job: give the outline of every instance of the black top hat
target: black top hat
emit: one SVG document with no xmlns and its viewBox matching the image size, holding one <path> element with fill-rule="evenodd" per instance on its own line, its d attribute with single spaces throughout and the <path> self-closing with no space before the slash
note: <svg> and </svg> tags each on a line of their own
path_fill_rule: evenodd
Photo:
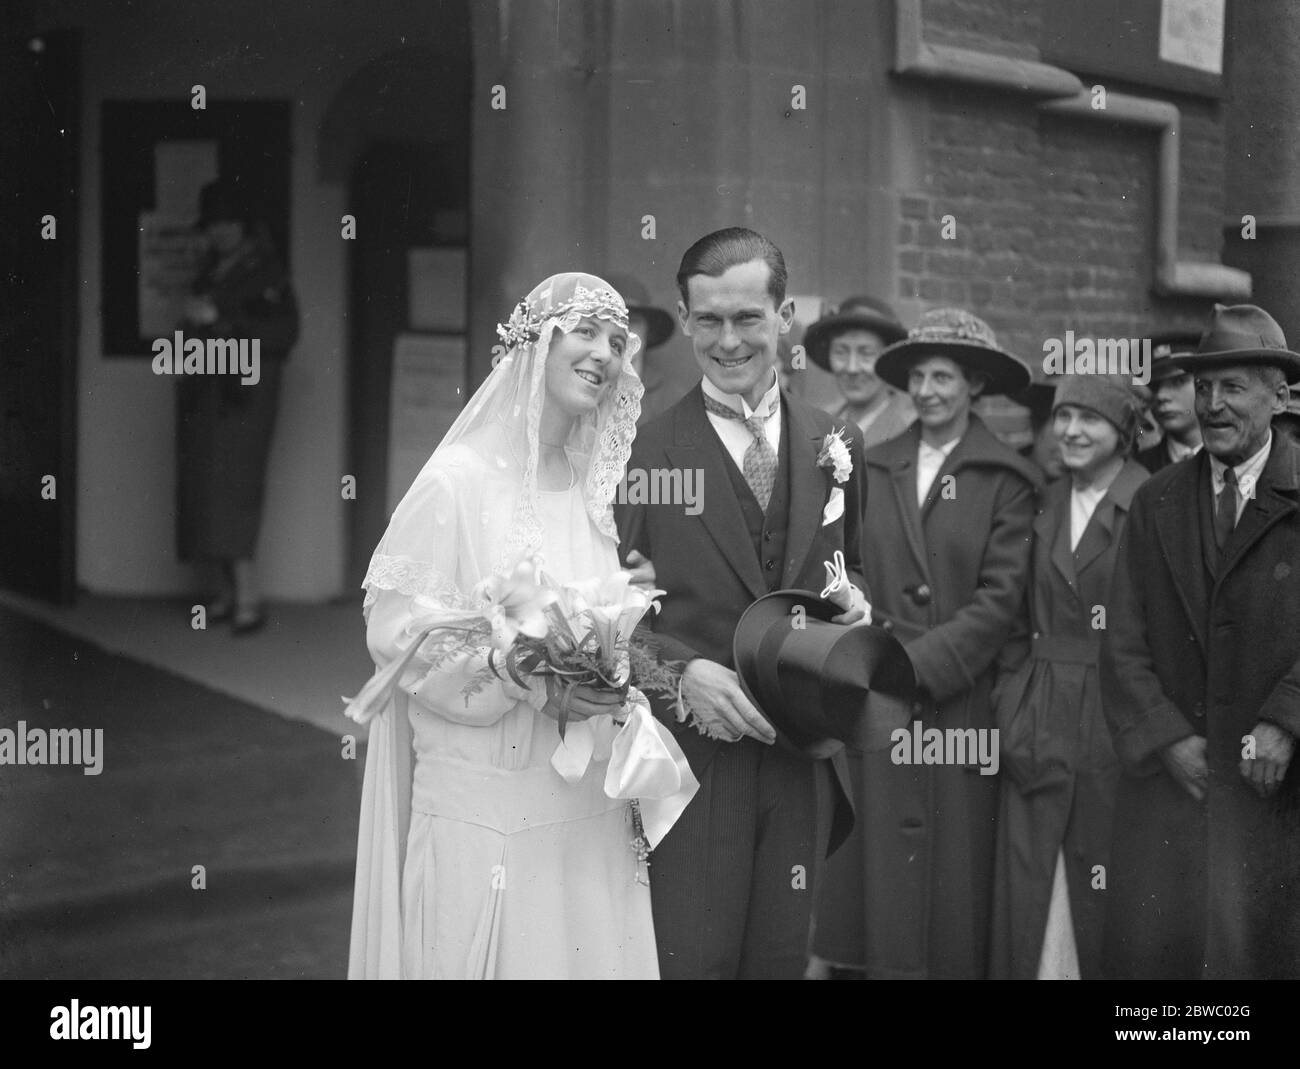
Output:
<svg viewBox="0 0 1300 1069">
<path fill-rule="evenodd" d="M 671 337 L 675 329 L 672 316 L 665 310 L 651 304 L 648 292 L 644 285 L 635 277 L 624 274 L 611 274 L 603 276 L 623 298 L 630 315 L 639 314 L 646 317 L 649 337 L 643 340 L 647 350 L 661 345 Z"/>
<path fill-rule="evenodd" d="M 804 339 L 805 349 L 814 362 L 829 371 L 829 345 L 836 336 L 850 330 L 867 330 L 879 334 L 885 347 L 908 336 L 907 331 L 899 322 L 892 308 L 884 301 L 868 295 L 849 297 L 834 311 L 823 316 L 808 327 Z"/>
<path fill-rule="evenodd" d="M 997 347 L 996 336 L 986 322 L 961 309 L 941 308 L 927 311 L 905 340 L 890 346 L 876 362 L 876 375 L 902 391 L 907 391 L 910 367 L 915 360 L 935 356 L 945 356 L 987 378 L 982 395 L 1003 394 L 1013 396 L 1030 386 L 1032 378 L 1030 370 L 1021 360 Z"/>
<path fill-rule="evenodd" d="M 735 668 L 744 693 L 774 727 L 781 743 L 812 758 L 830 757 L 847 742 L 859 751 L 887 749 L 892 731 L 910 724 L 917 685 L 914 669 L 899 640 L 882 628 L 865 625 L 846 626 L 829 622 L 843 610 L 808 591 L 784 589 L 761 598 L 744 611 L 732 640 Z"/>
<path fill-rule="evenodd" d="M 1172 357 L 1173 361 L 1182 368 L 1193 373 L 1204 368 L 1231 365 L 1277 366 L 1284 371 L 1288 383 L 1300 382 L 1300 355 L 1288 349 L 1285 337 L 1279 325 L 1267 312 L 1257 306 L 1246 304 L 1227 306 L 1216 304 L 1206 327 L 1194 352 Z"/>
</svg>

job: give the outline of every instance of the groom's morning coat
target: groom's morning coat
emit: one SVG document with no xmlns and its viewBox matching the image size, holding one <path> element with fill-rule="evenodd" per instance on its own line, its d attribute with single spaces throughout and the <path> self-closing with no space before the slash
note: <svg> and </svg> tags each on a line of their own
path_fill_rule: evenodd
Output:
<svg viewBox="0 0 1300 1069">
<path fill-rule="evenodd" d="M 864 590 L 860 557 L 860 529 L 864 498 L 860 436 L 852 424 L 845 434 L 853 467 L 847 482 L 840 484 L 816 461 L 826 435 L 837 427 L 830 416 L 782 391 L 782 427 L 776 484 L 766 517 L 757 512 L 742 477 L 710 423 L 698 385 L 671 409 L 637 432 L 628 471 L 680 470 L 697 472 L 697 484 L 703 488 L 698 515 L 689 515 L 682 504 L 628 504 L 617 507 L 621 558 L 637 549 L 655 564 L 656 586 L 666 591 L 659 614 L 651 619 L 665 659 L 688 660 L 699 656 L 733 669 L 732 641 L 741 613 L 758 598 L 776 590 L 796 588 L 818 592 L 826 585 L 824 563 L 843 550 L 852 581 Z M 670 726 L 698 777 L 722 746 L 734 745 L 699 735 L 693 726 L 678 724 L 672 703 L 652 694 L 655 714 Z M 832 850 L 845 838 L 852 823 L 847 773 L 841 757 L 834 763 L 845 793 L 838 800 L 829 842 Z M 843 491 L 843 511 L 827 522 L 824 515 L 835 487 Z"/>
</svg>

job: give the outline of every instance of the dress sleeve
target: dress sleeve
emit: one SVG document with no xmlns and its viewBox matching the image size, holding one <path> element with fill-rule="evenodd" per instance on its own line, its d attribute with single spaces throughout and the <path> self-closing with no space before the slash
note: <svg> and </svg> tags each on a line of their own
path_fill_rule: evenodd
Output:
<svg viewBox="0 0 1300 1069">
<path fill-rule="evenodd" d="M 434 669 L 424 651 L 431 643 L 427 640 L 399 681 L 399 687 L 421 707 L 456 723 L 483 726 L 496 722 L 520 701 L 529 699 L 533 692 L 492 676 L 487 668 L 487 647 L 469 647 L 441 659 Z M 382 667 L 401 656 L 419 636 L 410 626 L 416 614 L 413 597 L 393 591 L 382 591 L 371 608 L 367 628 L 367 643 L 376 665 Z M 485 671 L 490 677 L 482 687 L 474 687 Z"/>
<path fill-rule="evenodd" d="M 373 659 L 381 669 L 402 656 L 419 637 L 418 615 L 427 627 L 430 606 L 445 606 L 448 626 L 466 626 L 465 611 L 473 606 L 465 575 L 476 575 L 481 566 L 467 520 L 478 517 L 472 471 L 453 465 L 423 473 L 395 513 L 367 574 L 367 644 Z M 435 668 L 428 653 L 434 642 L 427 639 L 402 675 L 397 686 L 423 708 L 456 723 L 484 726 L 496 722 L 522 700 L 544 701 L 544 688 L 525 689 L 487 674 L 487 646 L 469 645 L 439 659 Z"/>
</svg>

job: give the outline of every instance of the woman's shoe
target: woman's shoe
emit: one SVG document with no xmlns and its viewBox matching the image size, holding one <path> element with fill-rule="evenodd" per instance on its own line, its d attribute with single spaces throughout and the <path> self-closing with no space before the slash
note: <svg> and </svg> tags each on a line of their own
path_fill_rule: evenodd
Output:
<svg viewBox="0 0 1300 1069">
<path fill-rule="evenodd" d="M 250 607 L 242 606 L 234 610 L 232 618 L 232 634 L 237 635 L 247 635 L 261 630 L 267 622 L 267 617 L 264 606 L 260 605 Z"/>
</svg>

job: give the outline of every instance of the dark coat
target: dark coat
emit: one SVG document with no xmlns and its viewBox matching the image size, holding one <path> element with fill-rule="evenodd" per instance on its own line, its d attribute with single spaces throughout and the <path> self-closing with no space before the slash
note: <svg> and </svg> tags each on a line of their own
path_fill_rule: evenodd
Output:
<svg viewBox="0 0 1300 1069">
<path fill-rule="evenodd" d="M 1003 759 L 990 976 L 995 979 L 1036 979 L 1052 892 L 1058 851 L 1064 849 L 1069 902 L 1082 979 L 1099 977 L 1105 894 L 1094 873 L 1109 871 L 1114 805 L 1119 769 L 1102 709 L 1099 675 L 1101 641 L 1107 621 L 1096 609 L 1108 607 L 1119 543 L 1135 491 L 1149 477 L 1146 469 L 1129 458 L 1099 502 L 1074 552 L 1070 549 L 1072 483 L 1066 476 L 1047 487 L 1034 523 L 1033 561 L 1028 593 L 1032 649 L 1023 666 L 998 682 L 995 706 Z"/>
<path fill-rule="evenodd" d="M 237 374 L 181 376 L 177 392 L 177 540 L 180 559 L 252 559 L 258 540 L 264 495 L 266 467 L 275 424 L 282 365 L 298 335 L 299 318 L 293 290 L 284 267 L 268 243 L 251 239 L 237 260 L 220 276 L 215 275 L 215 261 L 209 258 L 195 283 L 195 293 L 209 297 L 218 310 L 218 321 L 209 325 L 181 324 L 188 337 L 236 339 L 259 340 L 260 382 L 242 385 Z"/>
<path fill-rule="evenodd" d="M 652 694 L 654 713 L 672 729 L 701 785 L 699 792 L 655 851 L 651 866 L 651 894 L 662 974 L 667 978 L 799 978 L 805 966 L 812 902 L 827 852 L 845 838 L 853 821 L 847 767 L 842 753 L 827 763 L 746 737 L 732 744 L 708 738 L 678 721 L 669 703 Z M 700 512 L 690 516 L 680 504 L 622 506 L 617 509 L 623 558 L 634 548 L 654 562 L 658 586 L 666 591 L 660 614 L 651 621 L 666 658 L 687 660 L 699 656 L 733 669 L 733 637 L 742 612 L 759 597 L 781 588 L 823 589 L 826 562 L 840 549 L 860 586 L 861 448 L 850 438 L 851 475 L 841 487 L 816 462 L 824 437 L 832 428 L 831 417 L 784 393 L 777 484 L 767 511 L 760 509 L 707 417 L 698 387 L 637 434 L 628 468 L 699 470 L 705 494 Z M 824 511 L 837 488 L 843 495 L 843 513 L 827 522 Z"/>
<path fill-rule="evenodd" d="M 1137 460 L 1149 473 L 1153 474 L 1174 463 L 1169 455 L 1164 438 L 1152 446 L 1137 453 Z"/>
<path fill-rule="evenodd" d="M 863 560 L 876 622 L 890 626 L 903 642 L 929 699 L 915 708 L 926 727 L 992 729 L 990 695 L 999 654 L 1021 610 L 1028 573 L 1035 490 L 1041 477 L 1033 466 L 997 440 L 978 417 L 972 416 L 967 432 L 940 469 L 922 510 L 916 504 L 916 469 L 921 425 L 865 453 L 868 509 L 864 522 Z M 982 978 L 987 972 L 988 921 L 991 904 L 998 780 L 974 767 L 894 765 L 887 751 L 851 757 L 858 821 L 847 845 L 830 861 L 824 896 L 819 899 L 813 952 L 834 963 L 865 968 L 871 978 Z"/>
<path fill-rule="evenodd" d="M 218 310 L 218 320 L 205 328 L 186 326 L 186 334 L 216 338 L 259 339 L 261 356 L 265 359 L 285 359 L 298 337 L 299 317 L 295 295 L 284 265 L 268 241 L 252 239 L 234 263 L 222 274 L 217 275 L 218 259 L 212 255 L 206 260 L 194 284 L 195 293 L 210 298 Z"/>
<path fill-rule="evenodd" d="M 739 617 L 754 601 L 775 589 L 821 590 L 825 584 L 824 562 L 842 549 L 852 579 L 861 587 L 860 538 L 863 503 L 862 453 L 855 437 L 847 435 L 854 470 L 843 487 L 844 507 L 841 517 L 823 525 L 823 513 L 835 484 L 830 471 L 816 466 L 822 440 L 834 428 L 831 417 L 782 391 L 784 423 L 780 449 L 789 453 L 791 495 L 784 558 L 766 572 L 753 547 L 740 506 L 732 490 L 725 448 L 710 425 L 703 403 L 702 387 L 698 385 L 658 419 L 639 429 L 627 468 L 699 470 L 705 490 L 700 515 L 688 515 L 680 505 L 616 505 L 622 558 L 635 548 L 655 563 L 657 585 L 667 592 L 660 612 L 650 619 L 665 658 L 687 661 L 699 656 L 734 670 L 732 643 Z M 692 727 L 678 724 L 669 703 L 651 695 L 653 710 L 674 732 L 697 777 L 725 743 L 702 736 Z M 847 772 L 843 810 L 838 811 L 832 849 L 844 838 L 853 819 L 847 805 Z"/>
<path fill-rule="evenodd" d="M 1113 588 L 1102 674 L 1105 709 L 1124 770 L 1119 790 L 1104 960 L 1115 976 L 1170 979 L 1208 977 L 1300 978 L 1300 762 L 1293 760 L 1281 789 L 1270 799 L 1259 798 L 1237 770 L 1246 737 L 1262 719 L 1300 736 L 1300 448 L 1277 435 L 1255 491 L 1220 558 L 1213 541 L 1210 460 L 1205 451 L 1154 476 L 1135 496 L 1123 550 L 1127 573 Z M 1193 734 L 1205 735 L 1210 774 L 1206 804 L 1197 803 L 1169 776 L 1158 756 L 1163 747 Z"/>
</svg>

